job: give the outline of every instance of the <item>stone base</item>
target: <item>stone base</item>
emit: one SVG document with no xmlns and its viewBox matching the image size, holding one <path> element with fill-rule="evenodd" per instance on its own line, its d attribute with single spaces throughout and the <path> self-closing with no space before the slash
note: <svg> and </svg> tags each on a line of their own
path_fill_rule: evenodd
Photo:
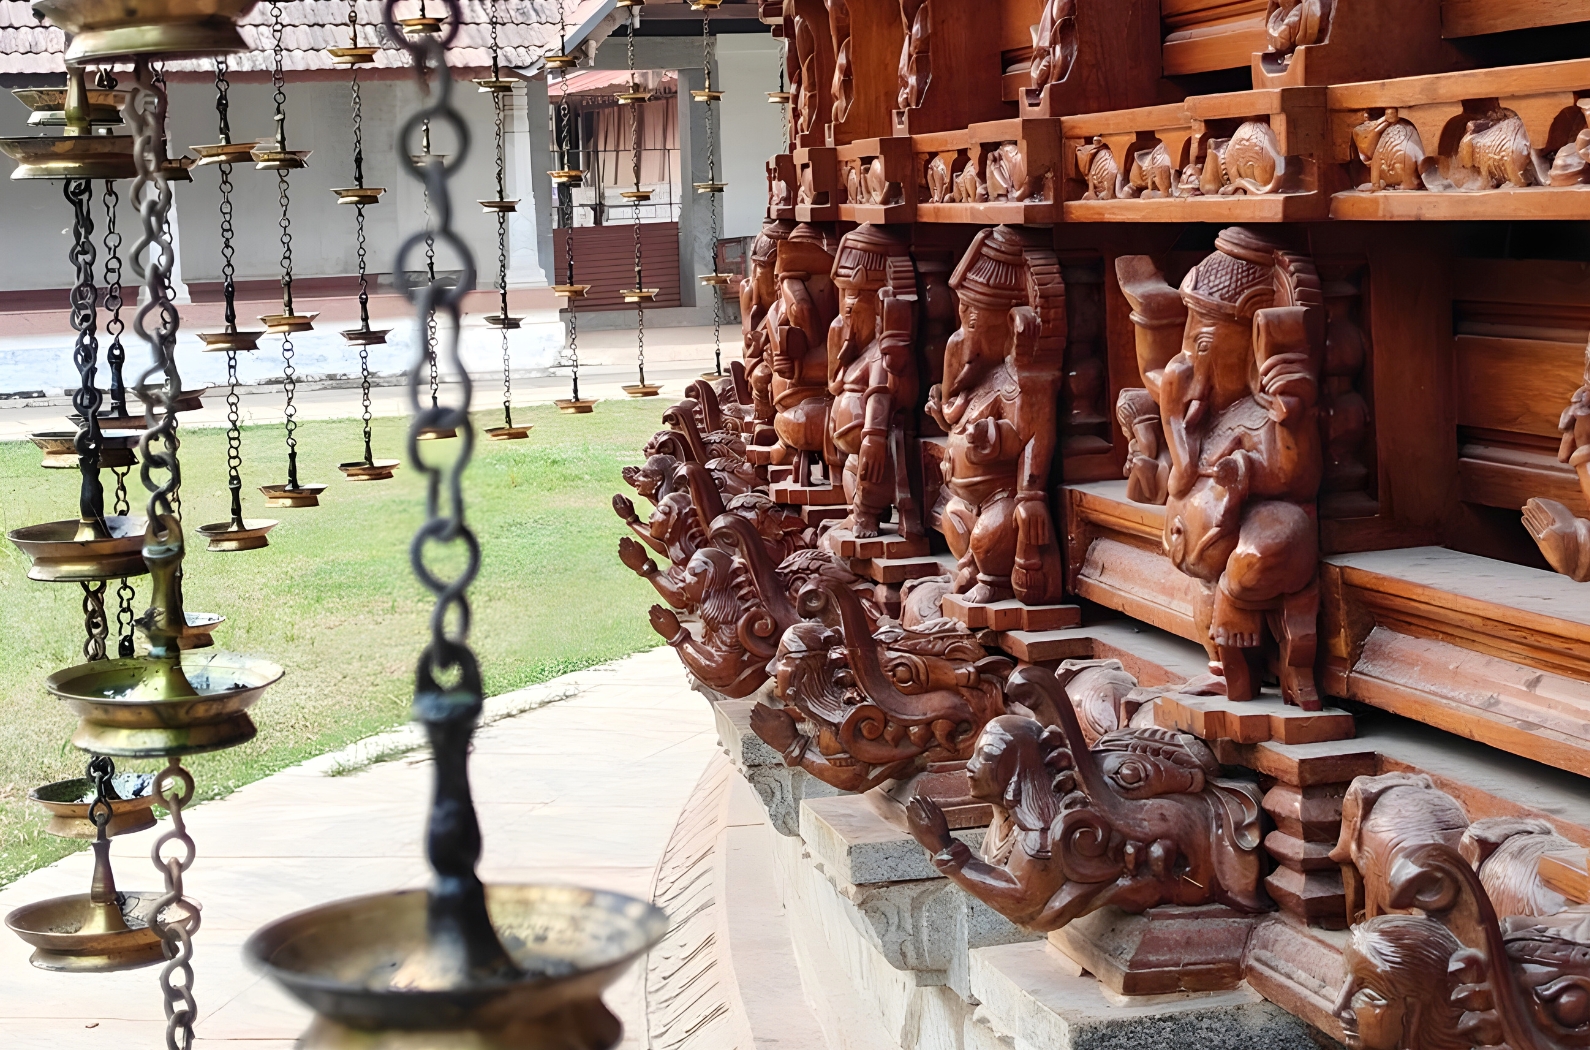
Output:
<svg viewBox="0 0 1590 1050">
<path fill-rule="evenodd" d="M 749 716 L 757 701 L 753 699 L 726 700 L 714 705 L 715 717 L 720 742 L 733 764 L 756 792 L 766 810 L 770 825 L 783 836 L 799 835 L 800 809 L 802 799 L 834 796 L 838 790 L 812 776 L 803 769 L 786 766 L 782 757 L 758 737 L 750 728 Z"/>
<path fill-rule="evenodd" d="M 898 526 L 892 522 L 880 525 L 880 535 L 873 537 L 857 537 L 849 528 L 837 527 L 827 532 L 822 541 L 825 547 L 841 557 L 852 559 L 911 559 L 924 558 L 931 552 L 927 536 L 903 537 L 897 534 Z"/>
<path fill-rule="evenodd" d="M 1049 942 L 1089 972 L 1115 994 L 1131 996 L 1158 995 L 1182 992 L 1224 991 L 1236 988 L 1242 981 L 1243 960 L 1249 936 L 1262 917 L 1246 915 L 1219 905 L 1196 907 L 1159 907 L 1135 916 L 1110 907 L 1082 917 L 1049 934 Z"/>
<path fill-rule="evenodd" d="M 1314 1031 L 1245 985 L 1227 992 L 1139 997 L 1113 997 L 1100 982 L 1079 973 L 1074 962 L 1043 942 L 984 947 L 970 952 L 971 990 L 979 1004 L 962 1044 L 969 1050 L 1095 1050 L 1319 1050 L 1320 1040 Z"/>
<path fill-rule="evenodd" d="M 944 615 L 965 624 L 970 629 L 989 629 L 999 631 L 1051 631 L 1078 626 L 1081 621 L 1080 607 L 1073 605 L 1029 606 L 1013 599 L 987 604 L 967 602 L 963 596 L 951 594 L 944 598 L 942 609 Z"/>
<path fill-rule="evenodd" d="M 806 507 L 836 507 L 849 509 L 843 486 L 806 486 L 797 484 L 792 481 L 783 481 L 769 486 L 769 496 L 777 503 Z"/>
<path fill-rule="evenodd" d="M 1342 953 L 1349 935 L 1344 931 L 1329 931 L 1303 926 L 1290 918 L 1275 915 L 1258 926 L 1249 941 L 1245 970 L 1248 983 L 1266 998 L 1318 1028 L 1335 1040 L 1342 1041 L 1343 1033 L 1333 1011 L 1343 977 Z"/>
</svg>

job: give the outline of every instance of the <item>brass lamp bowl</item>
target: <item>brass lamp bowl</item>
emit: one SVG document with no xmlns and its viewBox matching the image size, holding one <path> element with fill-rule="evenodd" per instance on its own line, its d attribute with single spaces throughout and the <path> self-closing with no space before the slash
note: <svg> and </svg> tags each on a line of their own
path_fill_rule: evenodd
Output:
<svg viewBox="0 0 1590 1050">
<path fill-rule="evenodd" d="M 65 101 L 68 89 L 65 85 L 56 87 L 14 88 L 12 94 L 32 111 L 29 121 L 30 126 L 66 126 Z M 87 90 L 89 109 L 89 123 L 93 126 L 116 126 L 123 123 L 120 111 L 130 92 L 93 88 Z"/>
<path fill-rule="evenodd" d="M 517 211 L 518 200 L 477 200 L 485 212 L 502 212 L 513 213 Z"/>
<path fill-rule="evenodd" d="M 6 535 L 32 563 L 28 575 L 30 579 L 43 582 L 84 582 L 142 576 L 148 571 L 142 556 L 145 518 L 130 516 L 110 516 L 105 519 L 108 535 L 95 535 L 96 530 L 75 519 L 14 529 Z"/>
<path fill-rule="evenodd" d="M 525 439 L 532 428 L 533 424 L 521 424 L 512 426 L 502 426 L 486 429 L 485 434 L 488 439 L 500 441 Z"/>
<path fill-rule="evenodd" d="M 660 384 L 646 383 L 623 385 L 622 389 L 631 398 L 641 398 L 657 396 L 660 392 L 661 388 Z"/>
<path fill-rule="evenodd" d="M 220 331 L 222 332 L 198 333 L 198 337 L 204 342 L 205 352 L 242 351 L 252 352 L 258 349 L 258 340 L 267 333 L 263 331 Z"/>
<path fill-rule="evenodd" d="M 770 104 L 781 105 L 785 105 L 791 103 L 794 98 L 794 93 L 787 91 L 778 91 L 774 92 L 767 92 L 767 100 Z"/>
<path fill-rule="evenodd" d="M 93 661 L 56 672 L 46 679 L 47 690 L 64 701 L 80 720 L 71 742 L 85 751 L 118 757 L 151 758 L 220 750 L 251 740 L 257 731 L 247 711 L 283 673 L 282 667 L 265 660 L 222 651 L 183 651 L 177 660 L 144 657 Z"/>
<path fill-rule="evenodd" d="M 359 329 L 344 330 L 340 333 L 347 343 L 354 345 L 376 345 L 386 343 L 386 338 L 391 330 L 378 330 L 366 328 L 358 328 Z"/>
<path fill-rule="evenodd" d="M 318 316 L 318 312 L 306 314 L 290 314 L 260 315 L 259 320 L 266 325 L 267 333 L 274 335 L 291 334 L 313 330 L 313 322 Z"/>
<path fill-rule="evenodd" d="M 226 621 L 222 614 L 185 611 L 185 624 L 178 638 L 178 647 L 183 651 L 202 649 L 213 646 L 213 631 Z"/>
<path fill-rule="evenodd" d="M 25 136 L 0 138 L 0 150 L 18 163 L 11 179 L 69 179 L 106 180 L 129 179 L 135 176 L 131 136 L 77 135 L 73 136 Z"/>
<path fill-rule="evenodd" d="M 399 20 L 399 24 L 402 28 L 405 34 L 411 36 L 439 34 L 442 30 L 442 19 L 428 16 L 421 16 Z"/>
<path fill-rule="evenodd" d="M 625 303 L 638 303 L 654 301 L 660 290 L 655 288 L 643 289 L 624 289 L 619 292 Z"/>
<path fill-rule="evenodd" d="M 574 68 L 578 65 L 578 56 L 560 54 L 543 56 L 543 62 L 546 68 L 560 70 Z"/>
<path fill-rule="evenodd" d="M 491 328 L 505 330 L 516 330 L 521 327 L 523 318 L 502 314 L 490 314 L 483 318 L 486 325 Z"/>
<path fill-rule="evenodd" d="M 698 276 L 700 281 L 704 286 L 726 286 L 731 283 L 735 275 L 724 273 L 711 273 Z"/>
<path fill-rule="evenodd" d="M 35 0 L 34 12 L 65 32 L 70 42 L 65 57 L 67 64 L 104 61 L 137 56 L 197 57 L 243 51 L 248 48 L 235 25 L 256 6 L 256 0 Z"/>
<path fill-rule="evenodd" d="M 421 441 L 429 441 L 453 439 L 457 437 L 457 429 L 452 427 L 428 426 L 420 429 L 416 437 Z"/>
<path fill-rule="evenodd" d="M 477 85 L 479 92 L 484 93 L 506 94 L 511 93 L 519 81 L 512 79 L 487 77 L 472 80 Z"/>
<path fill-rule="evenodd" d="M 260 549 L 268 546 L 268 533 L 280 522 L 263 519 L 244 519 L 240 529 L 231 521 L 198 526 L 198 531 L 207 540 L 207 550 L 213 552 L 237 552 Z"/>
<path fill-rule="evenodd" d="M 565 285 L 554 285 L 552 289 L 557 297 L 575 300 L 586 298 L 592 286 L 587 284 L 569 284 Z"/>
<path fill-rule="evenodd" d="M 338 205 L 344 205 L 367 206 L 379 204 L 381 196 L 385 191 L 385 187 L 346 187 L 344 188 L 333 188 L 332 192 L 338 195 Z"/>
<path fill-rule="evenodd" d="M 427 890 L 407 890 L 353 898 L 322 905 L 276 920 L 254 933 L 244 945 L 244 955 L 317 1013 L 299 1045 L 309 1050 L 337 1047 L 424 1047 L 428 1050 L 492 1050 L 538 1046 L 609 1047 L 618 1041 L 621 1026 L 600 1002 L 601 992 L 665 934 L 669 919 L 661 909 L 634 898 L 582 888 L 544 885 L 487 886 L 486 901 L 491 922 L 503 947 L 523 972 L 519 977 L 439 986 L 405 976 L 423 970 L 435 950 L 427 939 Z"/>
<path fill-rule="evenodd" d="M 319 495 L 328 487 L 324 484 L 304 484 L 295 489 L 285 484 L 261 486 L 260 491 L 266 498 L 266 505 L 272 507 L 298 508 L 317 507 Z"/>
<path fill-rule="evenodd" d="M 51 816 L 45 832 L 58 837 L 93 841 L 97 836 L 97 829 L 88 817 L 90 805 L 96 798 L 96 783 L 88 778 L 75 778 L 52 783 L 29 790 L 28 798 L 43 807 Z M 155 778 L 153 774 L 123 772 L 115 775 L 109 783 L 115 796 L 111 798 L 112 815 L 104 831 L 107 837 L 134 833 L 156 825 L 152 809 L 158 800 L 153 792 Z"/>
<path fill-rule="evenodd" d="M 125 930 L 99 930 L 102 908 L 86 893 L 53 898 L 16 908 L 6 916 L 6 926 L 35 949 L 29 961 L 37 968 L 66 972 L 115 972 L 149 965 L 163 960 L 163 944 L 153 924 L 156 904 L 165 893 L 146 891 L 121 894 L 120 911 Z M 190 901 L 185 903 L 196 909 L 197 905 Z"/>
<path fill-rule="evenodd" d="M 347 67 L 372 64 L 376 61 L 375 57 L 380 49 L 375 47 L 333 47 L 326 50 L 331 57 L 334 65 Z"/>
<path fill-rule="evenodd" d="M 559 411 L 565 414 L 587 414 L 592 412 L 596 403 L 596 399 L 559 399 L 554 402 Z"/>
<path fill-rule="evenodd" d="M 99 420 L 102 431 L 119 430 L 137 430 L 141 433 L 147 427 L 147 418 L 139 401 L 129 392 L 128 410 L 120 415 L 114 415 L 107 410 L 100 413 Z M 205 386 L 179 392 L 173 408 L 178 413 L 196 411 L 203 407 L 202 397 L 210 390 Z M 74 414 L 67 417 L 74 423 L 81 423 L 81 416 Z"/>
<path fill-rule="evenodd" d="M 547 172 L 553 183 L 578 186 L 586 173 L 583 169 L 560 169 Z"/>
<path fill-rule="evenodd" d="M 249 155 L 255 162 L 256 170 L 298 170 L 306 167 L 308 158 L 313 151 L 307 150 L 283 150 L 275 143 L 268 142 L 259 144 Z"/>
<path fill-rule="evenodd" d="M 31 433 L 30 439 L 44 454 L 40 466 L 50 469 L 77 469 L 80 460 L 75 446 L 77 431 Z M 137 461 L 134 451 L 141 438 L 141 431 L 101 431 L 100 467 L 108 469 L 119 469 L 135 465 Z"/>
<path fill-rule="evenodd" d="M 698 182 L 693 184 L 698 193 L 722 193 L 726 190 L 727 184 L 720 182 Z"/>
<path fill-rule="evenodd" d="M 401 465 L 401 461 L 396 459 L 376 459 L 369 461 L 353 461 L 339 464 L 338 468 L 350 482 L 385 480 L 393 477 L 397 468 Z"/>
<path fill-rule="evenodd" d="M 195 166 L 197 162 L 195 158 L 187 157 L 169 157 L 162 162 L 160 170 L 168 181 L 192 181 L 191 168 Z"/>
<path fill-rule="evenodd" d="M 632 190 L 621 191 L 620 196 L 626 200 L 632 201 L 637 203 L 650 201 L 654 191 L 642 189 L 634 189 Z"/>
<path fill-rule="evenodd" d="M 693 100 L 695 101 L 708 103 L 721 101 L 723 97 L 723 91 L 712 89 L 699 89 L 690 91 Z"/>
<path fill-rule="evenodd" d="M 247 163 L 252 161 L 252 151 L 261 143 L 255 140 L 251 141 L 203 145 L 190 147 L 191 151 L 198 156 L 197 166 L 205 166 L 215 164 L 230 164 Z"/>
</svg>

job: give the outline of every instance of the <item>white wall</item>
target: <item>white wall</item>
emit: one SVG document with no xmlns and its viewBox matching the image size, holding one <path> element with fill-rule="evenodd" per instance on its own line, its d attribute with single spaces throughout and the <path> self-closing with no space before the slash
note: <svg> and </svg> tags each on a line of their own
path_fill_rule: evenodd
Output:
<svg viewBox="0 0 1590 1050">
<path fill-rule="evenodd" d="M 765 93 L 778 90 L 780 43 L 767 34 L 734 34 L 720 36 L 717 43 L 718 73 L 725 96 L 721 106 L 722 127 L 720 133 L 723 180 L 729 185 L 724 195 L 725 211 L 723 237 L 753 236 L 761 230 L 766 206 L 766 161 L 782 149 L 782 130 L 779 108 L 769 104 Z"/>
</svg>

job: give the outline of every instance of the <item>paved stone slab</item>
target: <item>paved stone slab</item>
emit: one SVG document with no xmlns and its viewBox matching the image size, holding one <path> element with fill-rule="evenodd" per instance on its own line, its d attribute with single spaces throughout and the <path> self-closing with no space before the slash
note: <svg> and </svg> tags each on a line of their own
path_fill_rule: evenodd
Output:
<svg viewBox="0 0 1590 1050">
<path fill-rule="evenodd" d="M 569 698 L 488 725 L 478 733 L 472 761 L 476 800 L 485 837 L 481 871 L 487 881 L 568 882 L 648 897 L 654 870 L 686 799 L 718 746 L 709 703 L 690 689 L 675 653 L 664 647 L 534 688 L 573 693 Z M 201 1014 L 196 1034 L 204 1047 L 288 1050 L 307 1023 L 308 1011 L 244 965 L 240 945 L 260 925 L 290 912 L 341 897 L 426 884 L 421 838 L 431 778 L 429 757 L 418 751 L 346 776 L 327 776 L 338 763 L 333 755 L 289 769 L 191 810 L 186 821 L 199 851 L 185 887 L 203 906 L 203 925 L 195 940 L 195 991 Z M 28 965 L 28 947 L 7 932 L 0 934 L 0 1046 L 8 1050 L 128 1050 L 163 1045 L 164 1022 L 155 968 L 105 975 L 51 974 Z M 92 860 L 84 851 L 31 874 L 0 892 L 0 912 L 47 897 L 86 891 Z M 122 889 L 159 888 L 148 854 L 159 829 L 113 840 L 112 855 Z M 643 993 L 634 971 L 608 997 L 626 1024 L 625 1048 L 644 1046 Z M 513 695 L 487 702 L 497 709 L 514 709 Z M 270 718 L 268 699 L 259 717 Z"/>
</svg>

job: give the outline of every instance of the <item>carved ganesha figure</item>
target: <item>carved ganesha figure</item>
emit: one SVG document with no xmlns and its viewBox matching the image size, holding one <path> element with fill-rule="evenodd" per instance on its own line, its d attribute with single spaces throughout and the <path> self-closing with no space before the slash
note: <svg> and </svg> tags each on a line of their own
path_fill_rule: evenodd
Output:
<svg viewBox="0 0 1590 1050">
<path fill-rule="evenodd" d="M 779 442 L 772 461 L 794 465 L 796 484 L 811 485 L 813 467 L 842 465 L 829 439 L 829 413 L 832 398 L 828 390 L 827 333 L 839 309 L 838 292 L 829 274 L 833 265 L 833 245 L 827 232 L 809 224 L 801 224 L 778 247 L 776 278 L 780 292 L 765 321 L 770 335 L 771 373 L 769 389 L 775 411 L 774 426 Z"/>
<path fill-rule="evenodd" d="M 945 538 L 957 560 L 953 589 L 972 603 L 991 603 L 1014 597 L 1031 606 L 1053 603 L 1063 595 L 1057 536 L 1048 503 L 1049 472 L 1055 451 L 1058 397 L 1066 337 L 1065 291 L 1058 260 L 1041 231 L 1003 226 L 980 231 L 950 282 L 958 294 L 961 326 L 946 344 L 943 381 L 931 389 L 926 410 L 948 433 L 942 516 Z"/>
<path fill-rule="evenodd" d="M 1249 658 L 1260 655 L 1266 622 L 1279 646 L 1279 682 L 1286 701 L 1316 711 L 1320 705 L 1313 669 L 1316 643 L 1318 531 L 1314 505 L 1324 471 L 1317 406 L 1323 353 L 1322 294 L 1312 263 L 1247 228 L 1228 228 L 1217 237 L 1215 252 L 1189 271 L 1176 300 L 1147 259 L 1124 257 L 1117 266 L 1138 332 L 1138 357 L 1149 394 L 1158 405 L 1162 430 L 1154 435 L 1140 395 L 1124 390 L 1118 412 L 1135 447 L 1128 464 L 1140 491 L 1155 488 L 1164 464 L 1165 550 L 1175 567 L 1199 581 L 1195 619 L 1210 655 L 1217 688 L 1236 700 L 1257 696 L 1257 682 Z M 1151 449 L 1144 435 L 1164 438 L 1164 450 Z M 1183 316 L 1179 353 L 1168 354 Z"/>
<path fill-rule="evenodd" d="M 765 223 L 750 252 L 750 273 L 741 286 L 740 301 L 743 348 L 742 354 L 753 399 L 753 414 L 757 423 L 770 427 L 775 415 L 771 392 L 772 366 L 767 318 L 778 297 L 776 270 L 778 244 L 787 239 L 795 227 L 793 222 L 778 220 Z"/>
<path fill-rule="evenodd" d="M 1333 856 L 1348 854 L 1377 913 L 1355 925 L 1343 956 L 1344 978 L 1333 1012 L 1342 1025 L 1345 1043 L 1354 1050 L 1455 1050 L 1505 1046 L 1520 1050 L 1563 1050 L 1590 1046 L 1590 909 L 1568 904 L 1540 878 L 1539 861 L 1547 853 L 1584 853 L 1544 821 L 1526 817 L 1491 817 L 1466 826 L 1462 807 L 1421 774 L 1396 773 L 1355 779 L 1344 803 L 1342 844 Z"/>
<path fill-rule="evenodd" d="M 789 763 L 842 790 L 861 792 L 924 769 L 930 763 L 965 760 L 984 725 L 1005 712 L 1003 682 L 1011 667 L 1009 659 L 988 653 L 961 624 L 939 619 L 909 629 L 893 623 L 874 628 L 858 594 L 837 579 L 817 578 L 800 593 L 801 612 L 810 615 L 784 632 L 773 664 L 776 696 L 783 706 L 758 705 L 751 714 L 751 728 Z"/>
<path fill-rule="evenodd" d="M 879 536 L 881 516 L 894 508 L 900 537 L 923 538 L 920 504 L 913 492 L 907 468 L 907 451 L 915 431 L 915 413 L 920 383 L 915 351 L 917 327 L 917 277 L 908 242 L 878 226 L 864 223 L 840 239 L 832 277 L 840 292 L 840 309 L 828 331 L 828 392 L 834 397 L 830 415 L 830 439 L 836 452 L 844 458 L 843 480 L 850 513 L 838 527 L 857 537 Z"/>
<path fill-rule="evenodd" d="M 1269 905 L 1258 885 L 1261 874 L 1258 785 L 1222 779 L 1214 755 L 1196 738 L 1151 726 L 1107 733 L 1090 749 L 1064 688 L 1047 669 L 1023 665 L 1007 681 L 1007 695 L 1031 709 L 1056 713 L 1059 725 L 1047 727 L 1034 718 L 1009 714 L 990 721 L 966 766 L 974 797 L 991 804 L 996 815 L 979 856 L 951 836 L 943 814 L 932 801 L 919 797 L 907 808 L 913 837 L 932 854 L 935 866 L 969 893 L 1018 924 L 1040 931 L 1054 931 L 1079 917 L 1109 905 L 1139 913 L 1155 906 L 1220 903 L 1245 912 L 1265 911 Z"/>
</svg>

